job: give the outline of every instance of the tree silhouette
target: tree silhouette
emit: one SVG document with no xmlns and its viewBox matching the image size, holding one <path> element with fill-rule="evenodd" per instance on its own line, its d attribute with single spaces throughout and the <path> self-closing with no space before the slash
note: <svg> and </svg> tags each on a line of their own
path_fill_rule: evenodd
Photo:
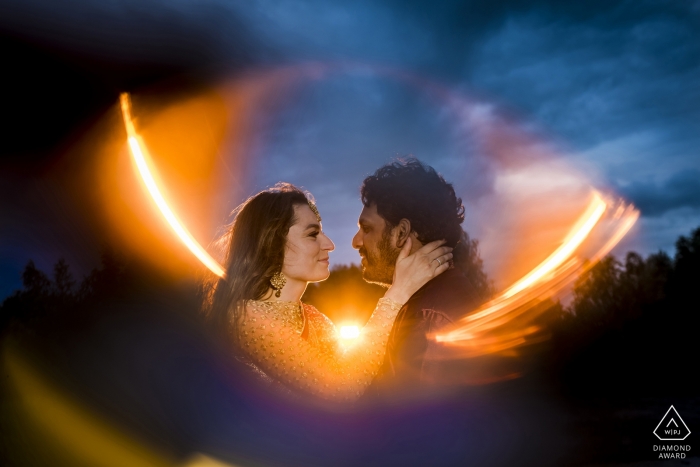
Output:
<svg viewBox="0 0 700 467">
<path fill-rule="evenodd" d="M 675 382 L 687 381 L 686 389 L 692 391 L 698 384 L 688 379 L 688 372 L 684 370 L 693 351 L 695 312 L 698 303 L 695 292 L 700 284 L 700 229 L 695 229 L 689 237 L 680 237 L 676 244 L 676 252 L 673 260 L 662 250 L 645 258 L 634 252 L 627 253 L 623 264 L 611 256 L 604 258 L 575 282 L 572 305 L 561 313 L 558 323 L 555 327 L 550 358 L 554 361 L 554 374 L 562 376 L 571 388 L 602 393 L 614 388 L 631 393 L 663 393 L 665 379 L 660 379 L 650 368 L 662 368 L 674 376 Z"/>
<path fill-rule="evenodd" d="M 88 304 L 108 301 L 124 291 L 126 272 L 125 265 L 114 254 L 112 250 L 105 250 L 102 255 L 100 267 L 92 270 L 82 281 L 78 287 L 69 266 L 64 259 L 60 258 L 54 266 L 52 279 L 36 267 L 33 261 L 29 261 L 22 273 L 22 289 L 16 291 L 4 300 L 0 306 L 0 332 L 5 330 L 14 322 L 26 330 L 52 326 L 59 322 L 74 322 L 82 319 Z"/>
<path fill-rule="evenodd" d="M 617 314 L 613 311 L 618 309 L 620 302 L 618 284 L 621 271 L 621 264 L 612 256 L 605 258 L 576 280 L 574 291 L 574 300 L 572 306 L 572 312 L 580 324 L 589 328 L 604 328 L 609 320 Z"/>
<path fill-rule="evenodd" d="M 698 299 L 694 297 L 700 284 L 700 227 L 691 232 L 690 237 L 681 236 L 676 243 L 676 254 L 674 258 L 673 271 L 669 280 L 669 292 L 678 306 L 684 303 L 696 303 Z"/>
<path fill-rule="evenodd" d="M 0 308 L 0 323 L 3 329 L 13 320 L 19 320 L 25 322 L 29 322 L 40 318 L 53 307 L 53 303 L 52 283 L 45 273 L 37 269 L 33 261 L 29 261 L 22 274 L 22 280 L 23 290 L 16 292 L 5 300 Z"/>
<path fill-rule="evenodd" d="M 63 258 L 61 258 L 54 267 L 54 276 L 53 283 L 54 293 L 59 296 L 69 297 L 73 295 L 74 291 L 75 282 L 67 264 Z"/>
<path fill-rule="evenodd" d="M 467 232 L 463 231 L 461 240 L 453 252 L 454 263 L 455 267 L 462 271 L 484 300 L 491 298 L 495 292 L 493 284 L 489 279 L 484 269 L 483 261 L 480 256 L 478 246 L 479 242 L 475 239 L 471 239 Z"/>
</svg>

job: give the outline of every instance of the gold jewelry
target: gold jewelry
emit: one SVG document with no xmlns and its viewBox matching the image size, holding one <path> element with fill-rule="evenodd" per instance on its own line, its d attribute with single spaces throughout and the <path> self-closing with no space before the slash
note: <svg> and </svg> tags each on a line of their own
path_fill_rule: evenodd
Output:
<svg viewBox="0 0 700 467">
<path fill-rule="evenodd" d="M 304 313 L 304 309 L 302 304 L 303 303 L 299 302 L 299 310 L 301 318 L 301 327 L 297 332 L 298 334 L 302 334 L 304 329 L 306 325 L 306 314 Z"/>
<path fill-rule="evenodd" d="M 270 279 L 270 283 L 272 287 L 275 291 L 275 296 L 279 298 L 281 294 L 281 290 L 286 283 L 286 277 L 282 274 L 280 270 L 274 274 Z"/>
<path fill-rule="evenodd" d="M 308 203 L 310 208 L 315 215 L 317 219 L 318 222 L 321 222 L 321 217 L 318 210 L 316 206 L 312 201 L 308 200 L 307 201 Z"/>
</svg>

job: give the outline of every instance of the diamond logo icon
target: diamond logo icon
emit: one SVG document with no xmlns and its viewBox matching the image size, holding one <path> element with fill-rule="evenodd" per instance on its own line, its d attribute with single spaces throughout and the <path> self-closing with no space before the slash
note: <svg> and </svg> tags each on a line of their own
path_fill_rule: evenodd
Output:
<svg viewBox="0 0 700 467">
<path fill-rule="evenodd" d="M 673 405 L 668 410 L 653 432 L 659 440 L 668 441 L 678 441 L 685 440 L 691 432 L 676 410 Z"/>
</svg>

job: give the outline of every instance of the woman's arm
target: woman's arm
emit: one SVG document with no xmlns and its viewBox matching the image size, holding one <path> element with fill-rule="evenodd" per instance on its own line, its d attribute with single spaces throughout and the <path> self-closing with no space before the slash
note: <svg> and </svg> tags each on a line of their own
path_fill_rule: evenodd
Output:
<svg viewBox="0 0 700 467">
<path fill-rule="evenodd" d="M 336 339 L 335 345 L 326 350 L 312 345 L 300 336 L 292 323 L 275 308 L 258 302 L 251 302 L 247 307 L 246 319 L 241 323 L 240 341 L 244 350 L 265 372 L 287 384 L 325 399 L 337 401 L 353 401 L 361 395 L 376 375 L 383 361 L 387 342 L 393 322 L 402 305 L 389 299 L 382 298 L 354 344 L 344 348 Z"/>
</svg>

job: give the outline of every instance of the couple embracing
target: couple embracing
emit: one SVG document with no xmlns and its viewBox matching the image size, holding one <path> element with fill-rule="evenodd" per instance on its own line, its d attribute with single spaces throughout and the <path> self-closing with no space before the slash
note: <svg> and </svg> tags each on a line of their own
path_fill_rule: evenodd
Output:
<svg viewBox="0 0 700 467">
<path fill-rule="evenodd" d="M 229 339 L 238 358 L 263 379 L 275 387 L 332 401 L 353 402 L 362 396 L 381 397 L 406 389 L 415 390 L 439 383 L 440 363 L 429 357 L 434 343 L 429 336 L 453 322 L 479 304 L 480 296 L 462 270 L 469 249 L 468 238 L 461 227 L 464 217 L 464 208 L 453 187 L 432 168 L 414 159 L 387 164 L 365 179 L 361 188 L 362 210 L 352 245 L 360 253 L 364 280 L 388 287 L 353 345 L 342 346 L 333 323 L 320 311 L 300 300 L 309 282 L 324 281 L 329 275 L 329 254 L 335 246 L 322 230 L 321 217 L 310 195 L 289 184 L 279 184 L 252 197 L 240 206 L 223 239 L 226 245 L 226 278 L 216 282 L 209 296 L 207 307 L 208 317 Z"/>
</svg>

